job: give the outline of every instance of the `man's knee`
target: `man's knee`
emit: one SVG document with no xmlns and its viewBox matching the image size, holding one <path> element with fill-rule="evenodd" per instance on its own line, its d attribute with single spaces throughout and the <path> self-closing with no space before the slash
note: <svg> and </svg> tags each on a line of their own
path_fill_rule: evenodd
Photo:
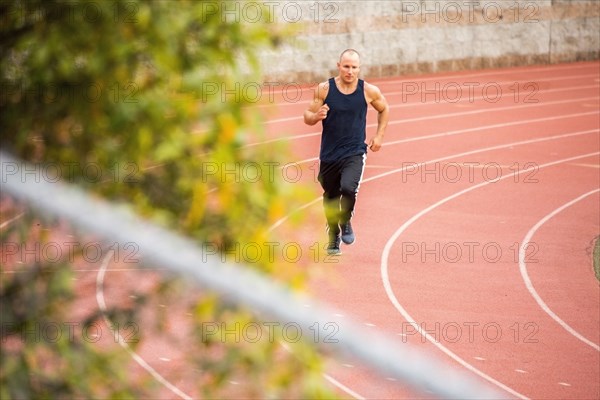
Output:
<svg viewBox="0 0 600 400">
<path fill-rule="evenodd" d="M 355 196 L 358 190 L 358 183 L 350 182 L 342 182 L 341 187 L 341 191 L 342 195 L 347 196 Z"/>
<path fill-rule="evenodd" d="M 342 193 L 338 190 L 324 190 L 323 195 L 324 200 L 331 202 L 338 200 L 339 200 L 340 197 Z"/>
</svg>

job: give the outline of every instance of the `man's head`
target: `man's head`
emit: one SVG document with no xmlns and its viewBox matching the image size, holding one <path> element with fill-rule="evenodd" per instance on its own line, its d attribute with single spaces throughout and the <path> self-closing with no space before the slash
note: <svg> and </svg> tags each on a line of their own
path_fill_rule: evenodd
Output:
<svg viewBox="0 0 600 400">
<path fill-rule="evenodd" d="M 347 84 L 351 84 L 355 82 L 358 77 L 358 74 L 360 70 L 360 55 L 356 50 L 352 49 L 346 49 L 341 53 L 339 61 L 337 65 L 339 71 L 339 75 L 343 82 Z"/>
</svg>

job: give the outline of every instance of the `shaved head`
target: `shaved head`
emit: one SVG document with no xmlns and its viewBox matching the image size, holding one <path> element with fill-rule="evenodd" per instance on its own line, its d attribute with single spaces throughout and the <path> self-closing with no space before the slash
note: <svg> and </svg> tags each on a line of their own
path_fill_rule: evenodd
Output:
<svg viewBox="0 0 600 400">
<path fill-rule="evenodd" d="M 340 63 L 345 54 L 347 54 L 351 56 L 355 56 L 356 55 L 360 60 L 360 56 L 359 54 L 356 50 L 352 49 L 347 49 L 343 51 L 340 56 Z"/>
</svg>

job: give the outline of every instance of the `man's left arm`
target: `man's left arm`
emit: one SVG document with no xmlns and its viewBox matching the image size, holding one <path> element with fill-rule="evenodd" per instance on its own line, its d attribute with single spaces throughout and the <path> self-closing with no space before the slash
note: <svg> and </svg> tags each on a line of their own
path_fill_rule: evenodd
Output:
<svg viewBox="0 0 600 400">
<path fill-rule="evenodd" d="M 387 127 L 389 116 L 389 106 L 385 98 L 377 86 L 368 85 L 367 94 L 371 100 L 370 104 L 378 111 L 378 119 L 377 117 L 378 124 L 377 131 L 374 137 L 370 141 L 368 146 L 372 151 L 377 152 L 381 148 L 386 127 Z"/>
</svg>

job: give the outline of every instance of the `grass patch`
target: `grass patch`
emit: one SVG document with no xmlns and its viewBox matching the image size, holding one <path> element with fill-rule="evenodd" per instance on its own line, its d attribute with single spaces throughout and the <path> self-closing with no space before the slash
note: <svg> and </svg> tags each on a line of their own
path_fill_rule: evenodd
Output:
<svg viewBox="0 0 600 400">
<path fill-rule="evenodd" d="M 600 281 L 600 236 L 596 238 L 596 239 L 593 250 L 593 265 L 595 273 L 596 278 Z"/>
</svg>

